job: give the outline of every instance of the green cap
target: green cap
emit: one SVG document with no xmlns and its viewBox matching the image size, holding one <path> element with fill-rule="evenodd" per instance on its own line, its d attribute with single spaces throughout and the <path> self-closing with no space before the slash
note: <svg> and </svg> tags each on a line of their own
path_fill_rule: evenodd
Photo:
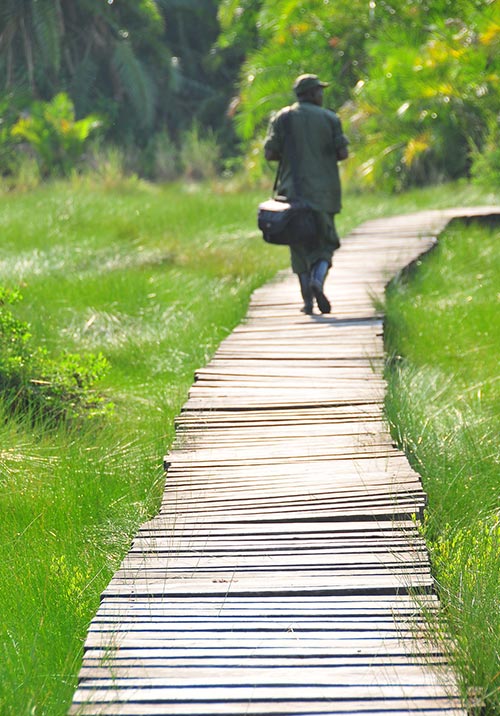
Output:
<svg viewBox="0 0 500 716">
<path fill-rule="evenodd" d="M 329 83 L 322 82 L 317 75 L 311 74 L 303 74 L 296 78 L 294 83 L 293 88 L 297 96 L 307 93 L 308 91 L 317 87 L 327 87 Z"/>
</svg>

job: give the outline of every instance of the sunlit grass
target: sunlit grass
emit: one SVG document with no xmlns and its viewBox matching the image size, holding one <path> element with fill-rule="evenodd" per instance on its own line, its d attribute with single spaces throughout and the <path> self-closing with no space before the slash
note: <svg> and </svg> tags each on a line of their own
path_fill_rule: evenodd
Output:
<svg viewBox="0 0 500 716">
<path fill-rule="evenodd" d="M 256 231 L 256 205 L 267 195 L 261 191 L 233 192 L 221 185 L 156 187 L 136 181 L 95 184 L 89 180 L 47 185 L 28 193 L 0 196 L 0 230 L 2 234 L 0 284 L 20 288 L 25 300 L 15 306 L 18 317 L 30 323 L 33 340 L 53 353 L 102 351 L 112 367 L 99 387 L 115 405 L 115 413 L 98 423 L 75 430 L 64 424 L 50 431 L 32 415 L 14 422 L 5 403 L 1 404 L 0 439 L 0 712 L 6 716 L 58 716 L 66 713 L 76 682 L 87 625 L 98 605 L 99 597 L 141 522 L 157 509 L 163 489 L 162 457 L 174 435 L 174 418 L 184 403 L 196 369 L 208 361 L 220 342 L 244 316 L 252 291 L 288 264 L 287 250 L 266 245 Z M 417 192 L 399 197 L 346 195 L 338 226 L 343 235 L 367 218 L 453 204 L 490 203 L 495 199 L 463 185 Z"/>
<path fill-rule="evenodd" d="M 80 426 L 77 433 L 62 426 L 55 433 L 34 427 L 30 420 L 16 423 L 5 415 L 3 405 L 0 426 L 0 445 L 9 447 L 0 452 L 0 506 L 2 517 L 0 532 L 0 605 L 0 701 L 2 714 L 63 713 L 74 688 L 81 647 L 89 617 L 98 605 L 98 594 L 106 585 L 129 543 L 130 535 L 156 506 L 163 477 L 161 467 L 162 436 L 151 436 L 149 442 L 130 437 L 129 442 L 111 426 Z"/>
<path fill-rule="evenodd" d="M 450 658 L 456 668 L 465 696 L 475 694 L 486 704 L 483 714 L 497 714 L 500 710 L 500 494 L 498 437 L 500 430 L 500 230 L 472 224 L 450 227 L 434 252 L 423 260 L 412 275 L 393 283 L 388 293 L 386 335 L 389 354 L 393 356 L 387 407 L 393 428 L 423 478 L 429 501 L 425 530 L 442 601 L 445 624 L 453 646 Z"/>
</svg>

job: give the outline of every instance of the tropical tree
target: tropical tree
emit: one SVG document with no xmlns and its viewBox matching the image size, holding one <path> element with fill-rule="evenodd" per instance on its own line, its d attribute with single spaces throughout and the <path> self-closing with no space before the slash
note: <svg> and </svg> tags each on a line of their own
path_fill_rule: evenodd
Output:
<svg viewBox="0 0 500 716">
<path fill-rule="evenodd" d="M 351 167 L 355 166 L 363 183 L 375 186 L 381 181 L 395 189 L 436 180 L 468 176 L 474 163 L 477 173 L 485 171 L 483 148 L 488 145 L 492 172 L 497 173 L 498 152 L 491 152 L 499 143 L 498 121 L 500 61 L 500 5 L 492 0 L 403 0 L 250 0 L 245 3 L 223 0 L 220 12 L 226 42 L 235 37 L 235 27 L 258 33 L 255 49 L 249 52 L 241 70 L 239 101 L 236 125 L 246 147 L 249 169 L 256 170 L 260 165 L 262 137 L 270 112 L 293 99 L 291 88 L 294 77 L 302 72 L 315 72 L 330 80 L 332 84 L 325 94 L 327 103 L 341 110 L 351 142 Z"/>
<path fill-rule="evenodd" d="M 234 93 L 238 70 L 244 56 L 233 47 L 214 47 L 219 33 L 219 0 L 52 0 L 1 0 L 0 14 L 0 105 L 2 96 L 9 98 L 9 105 L 27 108 L 32 100 L 50 101 L 59 92 L 67 93 L 74 104 L 78 117 L 96 113 L 103 118 L 107 138 L 121 141 L 129 139 L 143 146 L 153 146 L 157 132 L 179 143 L 192 126 L 213 131 L 228 152 L 233 150 L 235 137 L 232 124 L 227 117 L 227 108 Z"/>
<path fill-rule="evenodd" d="M 25 92 L 35 99 L 49 100 L 60 91 L 67 91 L 73 100 L 79 116 L 94 111 L 109 117 L 109 125 L 124 132 L 147 131 L 153 128 L 161 98 L 170 81 L 170 56 L 163 40 L 163 20 L 154 0 L 76 0 L 70 3 L 58 0 L 3 0 L 0 12 L 0 73 L 4 80 L 4 92 Z"/>
<path fill-rule="evenodd" d="M 368 43 L 369 72 L 357 86 L 349 113 L 351 131 L 357 140 L 358 154 L 364 179 L 371 186 L 383 181 L 395 188 L 469 175 L 474 155 L 482 150 L 488 135 L 488 128 L 493 126 L 497 117 L 500 93 L 500 8 L 496 3 L 461 0 L 451 8 L 444 0 L 410 3 L 400 1 L 395 17 L 381 17 L 376 41 Z"/>
<path fill-rule="evenodd" d="M 137 131 L 147 132 L 153 129 L 161 96 L 168 86 L 170 75 L 170 56 L 162 40 L 163 20 L 153 0 L 123 0 L 105 3 L 100 0 L 81 1 L 69 4 L 65 16 L 65 44 L 69 65 L 66 72 L 69 82 L 68 91 L 74 99 L 78 113 L 96 112 L 106 112 L 117 126 L 133 134 Z"/>
<path fill-rule="evenodd" d="M 5 79 L 4 88 L 9 90 L 27 85 L 32 92 L 36 92 L 38 80 L 45 73 L 51 74 L 58 71 L 61 61 L 60 22 L 61 10 L 60 1 L 49 2 L 45 0 L 38 2 L 4 0 L 0 8 L 0 59 L 2 75 Z"/>
<path fill-rule="evenodd" d="M 370 24 L 370 8 L 368 2 L 355 0 L 255 0 L 237 3 L 233 0 L 223 0 L 219 12 L 223 32 L 218 45 L 238 44 L 240 33 L 255 45 L 250 49 L 241 68 L 235 123 L 246 153 L 248 170 L 256 176 L 263 170 L 262 139 L 270 114 L 280 107 L 294 100 L 292 89 L 294 79 L 301 73 L 310 72 L 318 74 L 331 82 L 325 94 L 326 104 L 337 108 L 346 102 L 365 65 L 364 47 Z"/>
<path fill-rule="evenodd" d="M 226 50 L 230 49 L 233 57 L 239 57 L 238 67 L 242 64 L 249 53 L 256 50 L 261 44 L 261 29 L 259 25 L 260 12 L 266 0 L 221 0 L 218 4 L 218 15 L 221 31 L 217 40 L 217 47 Z"/>
<path fill-rule="evenodd" d="M 203 128 L 209 133 L 215 131 L 222 145 L 231 146 L 233 137 L 231 124 L 226 120 L 226 113 L 234 88 L 241 60 L 237 61 L 224 49 L 215 46 L 220 30 L 217 16 L 219 0 L 157 0 L 158 7 L 165 19 L 164 40 L 172 55 L 172 77 L 170 99 L 165 111 L 167 125 L 174 137 L 181 137 L 192 123 L 193 131 Z"/>
<path fill-rule="evenodd" d="M 356 82 L 365 64 L 364 46 L 370 23 L 369 3 L 355 0 L 251 0 L 238 10 L 234 0 L 221 3 L 219 15 L 223 24 L 225 41 L 238 42 L 237 28 L 244 26 L 246 37 L 252 31 L 258 33 L 256 49 L 249 53 L 243 65 L 240 78 L 240 108 L 236 118 L 239 131 L 244 141 L 250 141 L 265 125 L 271 112 L 292 99 L 291 87 L 296 76 L 304 72 L 318 73 L 332 82 L 326 94 L 326 101 L 338 106 L 347 100 L 350 89 Z"/>
</svg>

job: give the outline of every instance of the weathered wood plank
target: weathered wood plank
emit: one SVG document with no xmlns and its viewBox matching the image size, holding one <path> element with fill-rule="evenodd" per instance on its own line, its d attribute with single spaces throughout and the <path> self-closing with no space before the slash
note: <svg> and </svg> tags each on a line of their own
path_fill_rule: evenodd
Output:
<svg viewBox="0 0 500 716">
<path fill-rule="evenodd" d="M 209 716 L 235 716 L 235 714 L 244 714 L 250 716 L 287 716 L 292 715 L 331 716 L 337 714 L 367 714 L 375 716 L 420 716 L 441 713 L 445 716 L 466 716 L 466 712 L 460 708 L 459 699 L 449 698 L 441 705 L 429 700 L 421 700 L 414 706 L 406 700 L 387 703 L 383 698 L 380 702 L 366 701 L 324 701 L 318 702 L 298 700 L 297 701 L 263 702 L 254 700 L 219 702 L 209 702 L 198 704 L 175 703 L 174 709 L 170 702 L 148 704 L 146 713 L 150 716 Z M 97 713 L 101 716 L 145 716 L 144 704 L 128 701 L 108 704 L 77 704 L 70 710 L 70 716 L 93 716 Z"/>
<path fill-rule="evenodd" d="M 139 575 L 130 579 L 113 579 L 104 592 L 104 596 L 118 596 L 130 598 L 175 595 L 191 596 L 195 594 L 244 595 L 261 594 L 263 598 L 272 595 L 287 595 L 298 594 L 315 596 L 319 594 L 335 597 L 340 595 L 403 594 L 427 592 L 433 590 L 433 583 L 430 573 L 398 575 L 381 572 L 372 575 L 360 576 L 354 574 L 298 575 L 287 577 L 285 575 L 276 577 L 272 575 L 246 577 L 232 573 L 212 573 L 203 578 L 191 573 L 184 578 L 165 575 L 164 579 L 142 579 Z"/>
<path fill-rule="evenodd" d="M 413 700 L 417 703 L 424 699 L 436 701 L 450 698 L 444 689 L 435 686 L 382 684 L 370 686 L 355 683 L 351 686 L 320 684 L 314 685 L 300 684 L 296 686 L 278 683 L 274 686 L 235 686 L 230 683 L 216 684 L 188 688 L 184 686 L 155 686 L 146 680 L 141 683 L 133 681 L 125 686 L 117 680 L 110 679 L 106 688 L 99 688 L 98 684 L 91 681 L 88 686 L 81 686 L 76 695 L 76 701 L 88 699 L 97 703 L 115 703 L 133 701 L 144 704 L 164 701 L 170 703 L 235 701 L 242 703 L 253 701 L 283 702 L 294 698 L 301 702 L 324 700 L 363 702 L 380 700 L 379 708 L 393 700 Z"/>
<path fill-rule="evenodd" d="M 123 638 L 121 634 L 117 634 L 113 640 L 94 635 L 87 640 L 86 653 L 101 661 L 104 676 L 112 667 L 114 659 L 127 659 L 139 663 L 144 659 L 155 660 L 162 663 L 167 663 L 172 659 L 188 663 L 206 659 L 209 664 L 213 658 L 225 661 L 229 665 L 234 661 L 246 660 L 252 662 L 259 658 L 271 660 L 274 665 L 281 663 L 281 659 L 302 659 L 307 664 L 310 658 L 319 659 L 328 664 L 331 658 L 337 665 L 349 657 L 359 663 L 364 661 L 371 664 L 373 659 L 380 658 L 383 664 L 396 658 L 406 665 L 413 663 L 427 663 L 427 656 L 441 656 L 436 649 L 423 646 L 411 640 L 402 647 L 400 640 L 390 640 L 364 639 L 354 644 L 340 640 L 323 643 L 314 639 L 309 641 L 293 639 L 272 640 L 268 643 L 266 639 L 255 639 L 254 643 L 237 644 L 228 642 L 216 645 L 186 638 L 185 643 L 162 645 L 159 640 L 153 641 Z"/>
</svg>

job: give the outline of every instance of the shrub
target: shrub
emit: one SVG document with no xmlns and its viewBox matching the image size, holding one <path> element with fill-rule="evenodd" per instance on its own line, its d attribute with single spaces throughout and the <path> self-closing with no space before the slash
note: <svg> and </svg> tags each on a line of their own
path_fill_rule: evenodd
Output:
<svg viewBox="0 0 500 716">
<path fill-rule="evenodd" d="M 184 133 L 180 153 L 180 161 L 183 172 L 186 178 L 193 180 L 212 179 L 216 176 L 220 159 L 220 149 L 213 133 L 209 132 L 204 136 L 200 136 L 200 130 L 198 125 L 194 124 L 191 129 Z"/>
<path fill-rule="evenodd" d="M 85 166 L 83 170 L 83 174 L 88 174 L 92 177 L 97 177 L 104 185 L 109 187 L 118 185 L 127 177 L 127 159 L 123 148 L 110 144 L 104 144 L 99 139 L 90 145 L 85 154 Z"/>
<path fill-rule="evenodd" d="M 42 173 L 46 175 L 57 173 L 67 176 L 82 156 L 87 139 L 101 125 L 96 115 L 90 115 L 77 121 L 73 104 L 69 97 L 63 93 L 59 93 L 49 102 L 34 102 L 27 113 L 20 117 L 11 130 L 11 135 L 19 140 L 27 142 L 34 150 L 40 163 Z"/>
<path fill-rule="evenodd" d="M 476 183 L 493 187 L 499 185 L 500 181 L 500 131 L 498 118 L 496 116 L 489 124 L 486 140 L 481 152 L 476 149 L 473 154 L 473 162 L 471 172 L 473 178 Z"/>
<path fill-rule="evenodd" d="M 17 175 L 20 165 L 23 164 L 26 157 L 30 158 L 30 152 L 20 152 L 15 140 L 12 136 L 12 129 L 19 117 L 21 103 L 25 103 L 27 99 L 18 94 L 12 93 L 8 93 L 0 97 L 0 174 L 4 177 L 11 177 Z"/>
<path fill-rule="evenodd" d="M 33 346 L 28 324 L 16 318 L 9 307 L 21 299 L 20 293 L 0 287 L 0 386 L 13 409 L 31 412 L 34 417 L 71 418 L 87 417 L 102 414 L 112 408 L 93 389 L 95 382 L 102 377 L 107 368 L 107 362 L 102 354 L 89 354 L 85 356 L 67 353 L 57 359 L 51 358 L 45 349 Z"/>
<path fill-rule="evenodd" d="M 179 152 L 167 131 L 155 134 L 146 147 L 145 156 L 146 163 L 145 172 L 147 176 L 154 180 L 161 181 L 171 181 L 179 178 L 180 174 L 179 159 Z"/>
</svg>

